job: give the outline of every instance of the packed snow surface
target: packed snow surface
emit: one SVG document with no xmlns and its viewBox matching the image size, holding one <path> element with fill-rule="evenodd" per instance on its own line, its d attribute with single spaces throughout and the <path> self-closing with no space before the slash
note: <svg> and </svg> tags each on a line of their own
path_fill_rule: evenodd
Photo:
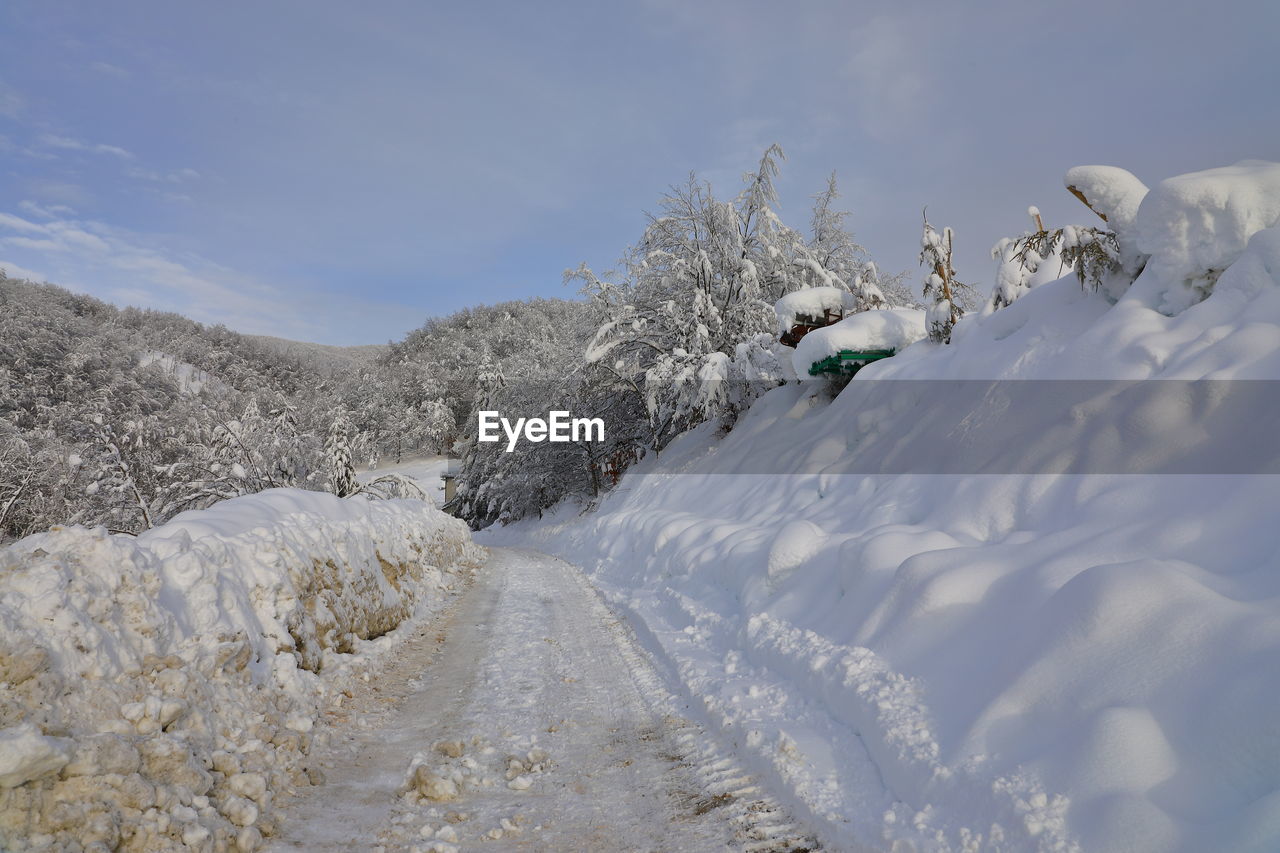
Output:
<svg viewBox="0 0 1280 853">
<path fill-rule="evenodd" d="M 95 843 L 131 850 L 229 849 L 253 850 L 274 828 L 272 793 L 308 781 L 307 760 L 315 715 L 351 675 L 352 664 L 394 644 L 399 627 L 438 605 L 457 577 L 483 559 L 464 525 L 422 501 L 370 501 L 282 488 L 219 503 L 208 510 L 188 512 L 137 537 L 78 527 L 56 528 L 0 549 L 0 849 L 79 849 Z"/>
<path fill-rule="evenodd" d="M 860 312 L 830 326 L 809 332 L 796 346 L 792 359 L 796 375 L 807 379 L 809 367 L 814 363 L 845 350 L 862 351 L 891 349 L 900 351 L 926 336 L 925 312 L 917 309 L 895 308 Z"/>
<path fill-rule="evenodd" d="M 1205 384 L 1201 380 L 1280 380 L 1280 187 L 1270 164 L 1247 163 L 1163 182 L 1143 197 L 1135 218 L 1148 259 L 1138 282 L 1118 296 L 1084 290 L 1073 277 L 1036 287 L 1005 309 L 960 320 L 949 347 L 922 342 L 863 369 L 833 401 L 816 383 L 779 388 L 758 401 L 723 440 L 709 424 L 639 464 L 590 516 L 568 508 L 558 517 L 505 529 L 493 538 L 535 543 L 583 565 L 660 658 L 669 663 L 712 727 L 737 739 L 750 766 L 790 791 L 792 809 L 820 824 L 841 848 L 1032 851 L 1271 851 L 1280 845 L 1280 576 L 1280 479 L 1270 474 L 1155 475 L 1170 457 L 1213 451 L 1233 435 L 1204 427 L 1245 383 Z M 938 437 L 943 449 L 998 426 L 1006 415 L 1000 395 L 964 400 L 941 392 L 951 380 L 1015 380 L 1034 390 L 1063 379 L 1182 380 L 1160 410 L 1117 404 L 1107 392 L 1062 420 L 1001 444 L 991 470 L 1017 474 L 858 473 L 879 468 L 881 452 L 947 415 L 968 430 Z M 1119 447 L 1136 473 L 1056 474 L 1051 460 Z M 1273 446 L 1257 458 L 1257 471 L 1277 470 Z M 1188 295 L 1176 311 L 1164 295 Z"/>
<path fill-rule="evenodd" d="M 714 851 L 745 849 L 776 853 L 813 849 L 814 845 L 759 788 L 758 783 L 691 721 L 616 616 L 604 605 L 575 567 L 537 552 L 492 549 L 491 560 L 453 610 L 412 643 L 367 693 L 359 690 L 341 709 L 360 721 L 327 755 L 327 785 L 303 789 L 287 809 L 276 850 L 325 850 L 452 851 L 458 849 L 576 851 L 600 852 L 649 850 Z"/>
<path fill-rule="evenodd" d="M 856 305 L 856 296 L 847 290 L 832 286 L 822 286 L 797 290 L 783 296 L 774 306 L 778 321 L 779 331 L 785 332 L 797 324 L 801 318 L 822 318 L 825 312 L 838 315 L 854 309 Z"/>
</svg>

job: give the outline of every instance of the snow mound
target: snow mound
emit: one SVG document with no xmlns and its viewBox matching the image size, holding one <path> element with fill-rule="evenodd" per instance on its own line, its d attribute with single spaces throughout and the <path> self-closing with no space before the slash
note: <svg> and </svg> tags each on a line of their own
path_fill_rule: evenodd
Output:
<svg viewBox="0 0 1280 853">
<path fill-rule="evenodd" d="M 797 345 L 791 360 L 798 377 L 807 378 L 809 367 L 814 363 L 845 350 L 862 351 L 891 349 L 900 351 L 926 336 L 925 312 L 918 309 L 895 308 L 860 312 L 830 326 L 810 332 Z"/>
<path fill-rule="evenodd" d="M 822 318 L 825 312 L 839 315 L 856 309 L 856 297 L 849 291 L 832 286 L 805 288 L 785 295 L 775 304 L 779 332 L 786 332 L 799 322 L 801 318 Z"/>
<path fill-rule="evenodd" d="M 1202 298 L 1220 273 L 1237 260 L 1244 250 L 1252 234 L 1280 223 L 1280 164 L 1261 161 L 1243 161 L 1232 166 L 1217 168 L 1166 179 L 1145 196 L 1134 223 L 1138 250 L 1152 257 L 1142 278 L 1165 295 L 1159 307 L 1171 314 Z"/>
<path fill-rule="evenodd" d="M 421 501 L 373 501 L 281 488 L 223 502 L 207 510 L 188 512 L 136 538 L 78 527 L 59 528 L 18 541 L 0 553 L 0 848 L 16 850 L 41 839 L 60 848 L 102 842 L 110 849 L 180 850 L 211 840 L 219 850 L 237 842 L 245 850 L 272 833 L 271 791 L 306 782 L 306 763 L 317 713 L 351 675 L 351 662 L 388 646 L 392 637 L 373 643 L 437 600 L 483 555 L 463 524 Z"/>
</svg>

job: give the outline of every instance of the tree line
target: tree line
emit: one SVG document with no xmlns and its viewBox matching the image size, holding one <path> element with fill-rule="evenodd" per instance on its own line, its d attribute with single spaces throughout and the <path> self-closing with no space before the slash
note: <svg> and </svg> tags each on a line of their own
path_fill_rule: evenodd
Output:
<svg viewBox="0 0 1280 853">
<path fill-rule="evenodd" d="M 848 228 L 834 175 L 814 197 L 806 229 L 792 228 L 778 216 L 775 184 L 784 152 L 770 145 L 734 196 L 723 198 L 694 174 L 663 195 L 636 243 L 624 250 L 617 270 L 600 274 L 583 265 L 564 273 L 580 299 L 534 299 L 470 308 L 435 319 L 385 347 L 334 348 L 243 335 L 174 314 L 114 306 L 55 286 L 0 277 L 0 538 L 19 537 L 57 524 L 82 523 L 132 534 L 223 498 L 284 486 L 391 497 L 410 494 L 413 487 L 389 477 L 362 487 L 355 466 L 424 453 L 452 453 L 461 460 L 455 512 L 477 527 L 529 517 L 569 498 L 590 504 L 638 460 L 661 451 L 679 434 L 711 420 L 727 430 L 757 396 L 790 378 L 789 351 L 780 346 L 773 304 L 787 293 L 813 287 L 840 288 L 855 312 L 910 305 L 924 308 L 931 340 L 944 346 L 965 311 L 998 311 L 1025 293 L 1041 265 L 1073 268 L 1083 284 L 1116 293 L 1141 270 L 1140 260 L 1112 230 L 1087 225 L 1048 230 L 1032 208 L 1034 230 L 996 245 L 997 287 L 984 305 L 952 269 L 952 231 L 923 222 L 921 305 L 902 274 L 884 276 Z M 518 453 L 476 439 L 476 412 L 485 408 L 518 418 L 562 410 L 608 424 L 604 441 L 523 445 Z M 1088 172 L 1068 188 L 1094 210 L 1083 193 Z"/>
</svg>

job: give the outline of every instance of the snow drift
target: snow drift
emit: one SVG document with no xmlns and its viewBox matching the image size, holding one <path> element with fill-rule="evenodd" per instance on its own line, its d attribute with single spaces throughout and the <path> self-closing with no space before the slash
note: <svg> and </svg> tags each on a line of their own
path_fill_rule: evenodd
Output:
<svg viewBox="0 0 1280 853">
<path fill-rule="evenodd" d="M 354 660 L 367 667 L 371 653 L 393 642 L 389 635 L 419 610 L 425 613 L 482 555 L 463 524 L 422 501 L 374 501 L 280 488 L 223 502 L 207 510 L 188 512 L 136 538 L 73 526 L 30 536 L 0 551 L 0 846 L 7 850 L 85 848 L 156 850 L 255 848 L 272 829 L 271 792 L 309 781 L 306 764 L 315 718 L 350 676 Z"/>
<path fill-rule="evenodd" d="M 815 821 L 833 846 L 922 850 L 1267 851 L 1280 847 L 1280 602 L 1280 479 L 1262 474 L 1057 473 L 1040 458 L 1042 435 L 1005 443 L 998 474 L 880 473 L 876 454 L 940 413 L 936 395 L 883 392 L 924 379 L 924 390 L 952 380 L 1014 380 L 1051 386 L 1055 380 L 1280 380 L 1280 191 L 1272 164 L 1249 163 L 1165 181 L 1152 189 L 1095 169 L 1072 174 L 1137 237 L 1141 274 L 1126 292 L 1085 291 L 1073 276 L 1038 286 L 1002 310 L 961 320 L 948 347 L 923 342 L 863 369 L 834 401 L 811 382 L 766 394 L 722 441 L 705 425 L 633 470 L 593 516 L 516 527 L 490 536 L 531 539 L 586 566 L 675 675 L 710 723 L 740 744 L 756 768 L 792 794 L 791 806 Z M 1203 428 L 1204 407 L 1193 402 L 1152 413 L 1102 402 L 1054 425 L 1053 444 L 1070 455 L 1129 441 L 1127 453 L 1155 460 L 1130 470 L 1159 470 L 1172 435 L 1186 454 L 1230 438 Z M 967 425 L 979 432 L 1004 415 L 1000 406 L 977 401 Z M 760 459 L 808 473 L 761 475 Z M 891 396 L 872 413 L 866 403 L 879 393 Z"/>
</svg>

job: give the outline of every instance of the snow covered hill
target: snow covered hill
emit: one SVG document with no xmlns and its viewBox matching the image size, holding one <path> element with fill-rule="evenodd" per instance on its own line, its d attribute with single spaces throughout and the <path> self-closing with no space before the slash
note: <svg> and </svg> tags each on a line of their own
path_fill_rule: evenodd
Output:
<svg viewBox="0 0 1280 853">
<path fill-rule="evenodd" d="M 757 768 L 791 792 L 793 809 L 812 818 L 832 845 L 924 850 L 1267 851 L 1280 847 L 1280 526 L 1280 455 L 1273 443 L 1280 350 L 1280 165 L 1248 163 L 1167 180 L 1150 191 L 1113 170 L 1073 171 L 1132 251 L 1121 263 L 1140 274 L 1131 286 L 1084 290 L 1074 276 L 1033 287 L 1006 308 L 961 320 L 948 347 L 923 341 L 866 368 L 834 399 L 810 382 L 766 394 L 722 441 L 707 424 L 635 467 L 592 516 L 565 509 L 556 518 L 486 534 L 492 542 L 528 540 L 586 566 L 718 729 L 734 738 Z M 1038 422 L 1033 415 L 1057 390 L 1069 401 Z"/>
<path fill-rule="evenodd" d="M 439 608 L 451 589 L 484 558 L 463 524 L 422 501 L 374 501 L 278 488 L 185 513 L 136 537 L 110 534 L 101 528 L 66 527 L 27 537 L 0 551 L 0 849 L 130 849 L 135 850 L 256 849 L 274 826 L 273 793 L 308 782 L 313 723 L 321 709 L 341 702 L 344 683 L 363 674 L 419 620 Z"/>
</svg>

